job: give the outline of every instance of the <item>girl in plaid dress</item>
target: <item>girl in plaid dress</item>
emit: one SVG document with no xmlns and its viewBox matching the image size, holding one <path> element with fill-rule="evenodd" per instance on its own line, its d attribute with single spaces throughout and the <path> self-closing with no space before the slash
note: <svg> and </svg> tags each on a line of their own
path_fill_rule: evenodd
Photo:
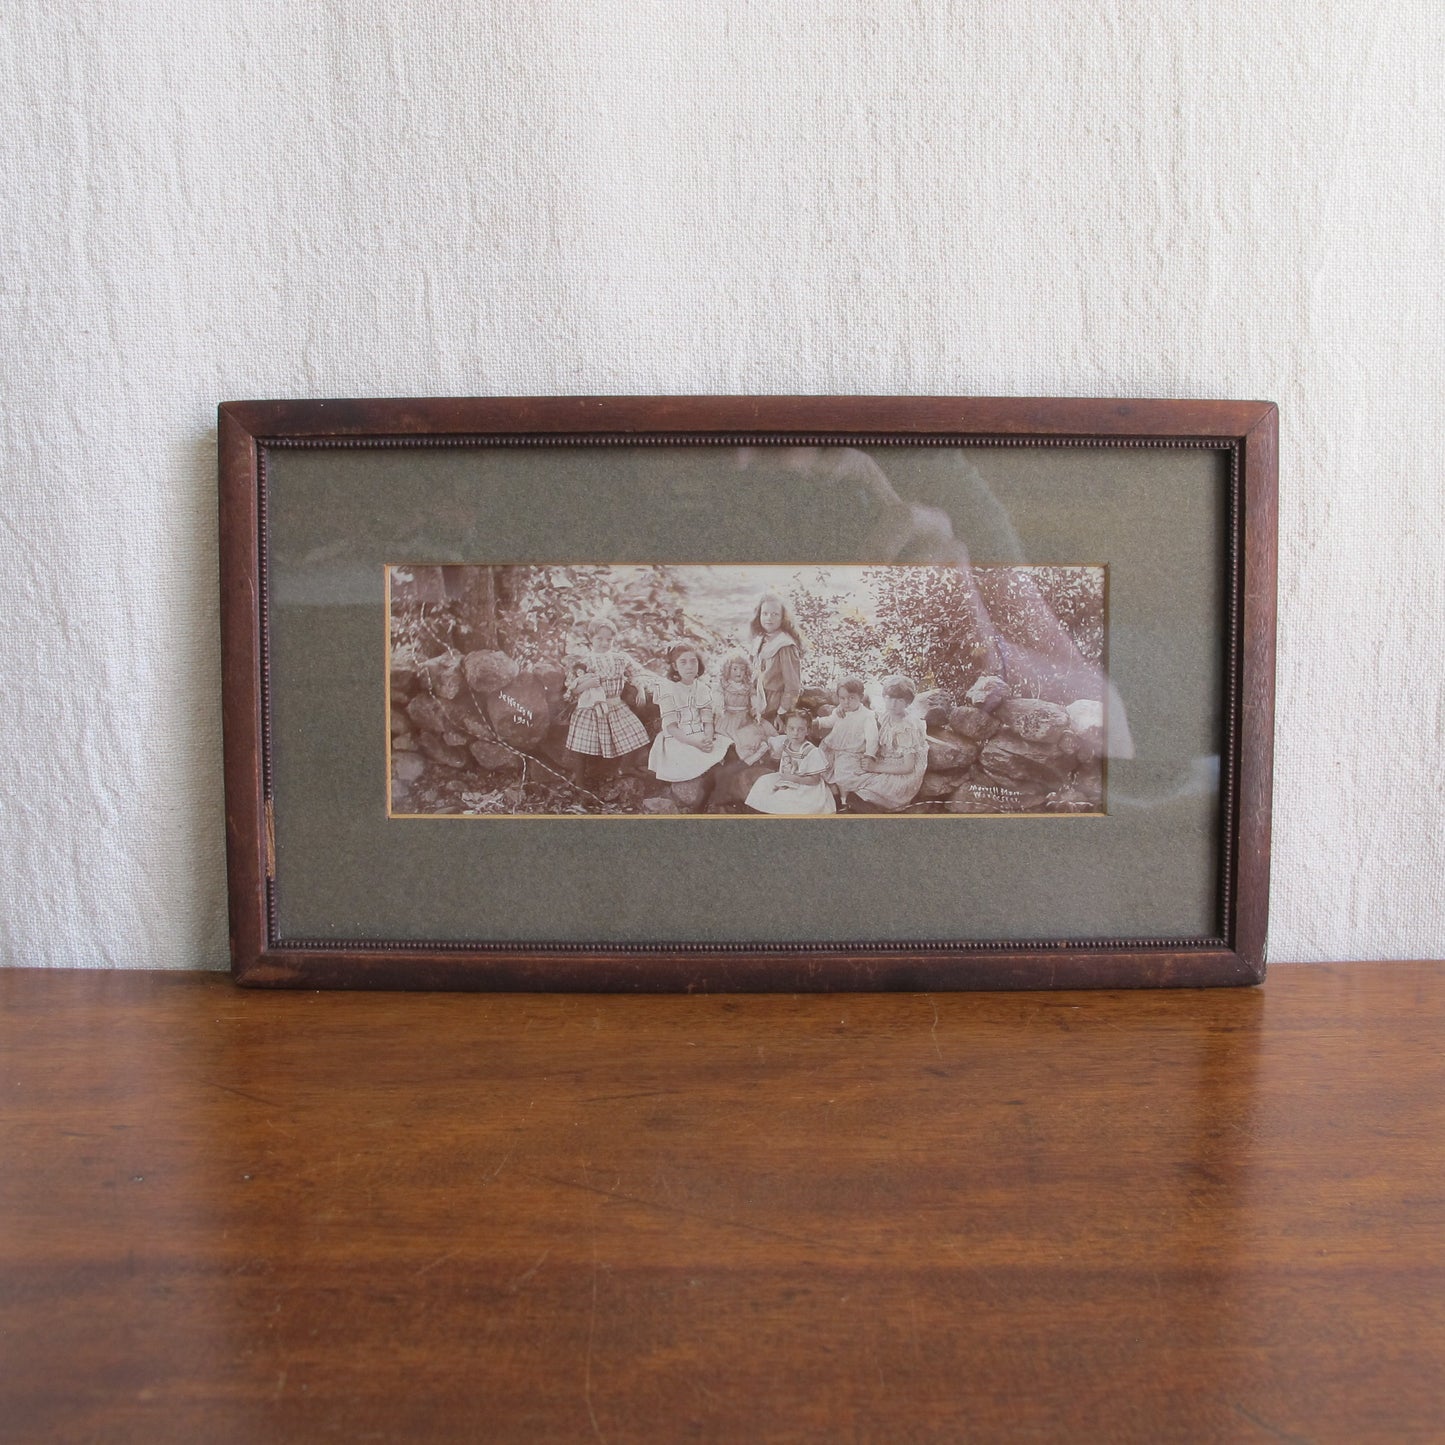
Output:
<svg viewBox="0 0 1445 1445">
<path fill-rule="evenodd" d="M 580 777 L 590 756 L 608 759 L 622 758 L 648 746 L 650 739 L 639 717 L 620 699 L 624 684 L 643 685 L 648 677 L 626 654 L 613 650 L 616 631 L 611 623 L 599 619 L 587 627 L 591 650 L 583 659 L 584 671 L 568 682 L 568 694 L 579 699 L 566 736 L 566 748 L 576 755 L 573 774 Z M 602 688 L 603 700 L 583 707 L 584 695 L 595 686 Z"/>
</svg>

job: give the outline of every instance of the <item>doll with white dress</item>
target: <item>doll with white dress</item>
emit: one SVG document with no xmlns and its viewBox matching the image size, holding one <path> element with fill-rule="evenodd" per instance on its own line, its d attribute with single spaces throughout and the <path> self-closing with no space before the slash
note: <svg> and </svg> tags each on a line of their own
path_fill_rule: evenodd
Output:
<svg viewBox="0 0 1445 1445">
<path fill-rule="evenodd" d="M 569 689 L 575 696 L 575 707 L 579 712 L 596 707 L 605 707 L 607 700 L 607 694 L 596 674 L 589 671 L 587 663 L 581 659 L 576 659 L 571 664 L 568 681 Z"/>
<path fill-rule="evenodd" d="M 763 736 L 772 736 L 777 730 L 769 723 L 760 722 L 755 693 L 755 680 L 752 663 L 742 650 L 736 649 L 727 654 L 719 665 L 715 696 L 720 694 L 721 712 L 717 721 L 717 731 L 735 740 L 740 756 L 744 750 L 740 740 L 745 736 L 750 737 L 760 729 Z"/>
</svg>

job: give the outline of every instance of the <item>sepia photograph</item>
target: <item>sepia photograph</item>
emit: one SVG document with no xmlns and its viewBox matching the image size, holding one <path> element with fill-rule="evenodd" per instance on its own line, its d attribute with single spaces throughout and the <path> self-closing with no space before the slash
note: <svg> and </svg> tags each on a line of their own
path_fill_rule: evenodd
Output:
<svg viewBox="0 0 1445 1445">
<path fill-rule="evenodd" d="M 388 565 L 388 809 L 391 817 L 765 817 L 1099 815 L 1105 811 L 1107 680 L 1106 568 L 1102 566 L 615 565 Z"/>
</svg>

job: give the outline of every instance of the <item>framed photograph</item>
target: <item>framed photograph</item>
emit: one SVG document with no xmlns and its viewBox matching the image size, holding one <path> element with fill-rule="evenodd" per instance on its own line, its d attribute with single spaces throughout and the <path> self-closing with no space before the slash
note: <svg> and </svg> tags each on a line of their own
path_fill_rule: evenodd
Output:
<svg viewBox="0 0 1445 1445">
<path fill-rule="evenodd" d="M 219 407 L 227 836 L 234 977 L 242 983 L 290 986 L 600 990 L 960 989 L 1243 984 L 1263 978 L 1267 911 L 1275 601 L 1276 408 L 1265 402 L 921 398 L 615 397 L 233 402 Z"/>
</svg>

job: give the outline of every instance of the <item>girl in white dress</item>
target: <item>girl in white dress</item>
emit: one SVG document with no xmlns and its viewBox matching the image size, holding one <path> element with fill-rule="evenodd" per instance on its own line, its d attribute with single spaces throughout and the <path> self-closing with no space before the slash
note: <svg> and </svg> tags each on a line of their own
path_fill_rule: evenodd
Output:
<svg viewBox="0 0 1445 1445">
<path fill-rule="evenodd" d="M 883 685 L 884 713 L 879 723 L 879 744 L 876 758 L 859 760 L 865 775 L 855 786 L 852 810 L 860 812 L 896 812 L 909 805 L 917 794 L 927 768 L 928 742 L 923 721 L 906 715 L 917 691 L 908 677 L 896 676 L 885 680 Z"/>
<path fill-rule="evenodd" d="M 824 780 L 829 766 L 827 755 L 808 740 L 809 719 L 804 712 L 796 711 L 783 715 L 784 736 L 769 739 L 769 747 L 778 760 L 779 770 L 756 780 L 746 799 L 746 806 L 758 812 L 779 815 L 820 815 L 836 813 L 835 801 Z"/>
<path fill-rule="evenodd" d="M 648 761 L 649 768 L 661 781 L 680 782 L 697 778 L 722 761 L 731 746 L 731 739 L 716 730 L 717 707 L 705 675 L 702 655 L 691 644 L 677 643 L 668 652 L 669 678 L 656 689 L 661 715 L 661 730 L 653 742 Z"/>
<path fill-rule="evenodd" d="M 839 683 L 836 693 L 837 705 L 832 717 L 820 719 L 820 725 L 829 729 L 822 741 L 822 747 L 830 762 L 829 780 L 837 789 L 841 802 L 846 806 L 851 793 L 868 777 L 864 760 L 877 758 L 879 748 L 879 727 L 877 717 L 866 704 L 864 683 L 856 677 L 846 677 Z"/>
</svg>

